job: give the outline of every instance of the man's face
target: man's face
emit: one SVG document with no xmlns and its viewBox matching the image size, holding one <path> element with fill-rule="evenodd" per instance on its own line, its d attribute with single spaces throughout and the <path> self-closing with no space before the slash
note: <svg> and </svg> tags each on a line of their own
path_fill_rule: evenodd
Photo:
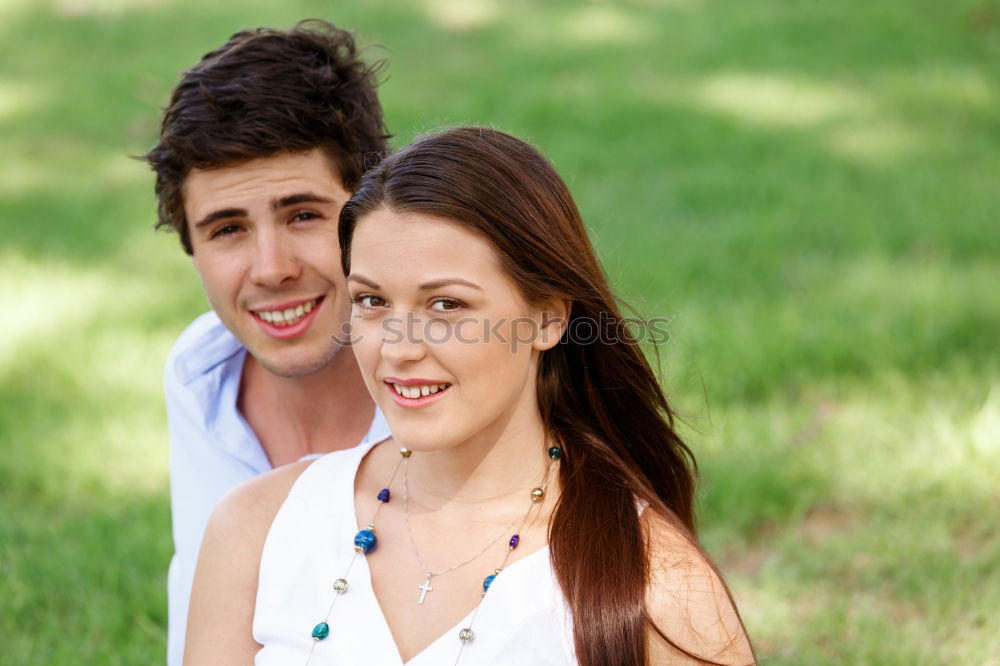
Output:
<svg viewBox="0 0 1000 666">
<path fill-rule="evenodd" d="M 317 371 L 330 362 L 340 348 L 330 337 L 340 334 L 349 318 L 351 306 L 341 268 L 337 233 L 339 212 L 349 196 L 336 172 L 322 152 L 315 150 L 305 153 L 282 153 L 233 166 L 207 170 L 192 170 L 183 186 L 184 206 L 192 241 L 194 265 L 200 274 L 208 300 L 222 322 L 266 369 L 281 376 L 298 376 Z"/>
</svg>

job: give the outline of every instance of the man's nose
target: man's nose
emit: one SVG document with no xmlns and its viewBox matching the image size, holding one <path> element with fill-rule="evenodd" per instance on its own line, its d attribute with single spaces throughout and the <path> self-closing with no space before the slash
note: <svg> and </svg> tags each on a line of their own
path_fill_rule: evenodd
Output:
<svg viewBox="0 0 1000 666">
<path fill-rule="evenodd" d="M 263 230 L 256 236 L 255 252 L 251 274 L 251 278 L 254 283 L 264 287 L 273 288 L 281 286 L 284 282 L 297 280 L 301 275 L 301 263 L 294 246 L 283 234 L 270 230 Z"/>
</svg>

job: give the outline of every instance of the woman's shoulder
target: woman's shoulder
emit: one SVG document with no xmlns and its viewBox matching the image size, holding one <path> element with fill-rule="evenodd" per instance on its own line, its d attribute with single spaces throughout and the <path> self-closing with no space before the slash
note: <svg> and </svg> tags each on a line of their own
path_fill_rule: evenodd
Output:
<svg viewBox="0 0 1000 666">
<path fill-rule="evenodd" d="M 355 447 L 326 454 L 317 458 L 293 463 L 274 469 L 244 482 L 233 489 L 219 501 L 209 525 L 216 522 L 218 529 L 230 525 L 258 532 L 262 541 L 282 505 L 294 493 L 329 490 L 342 475 L 345 483 L 352 481 L 357 464 L 357 459 L 369 450 L 365 447 Z"/>
<path fill-rule="evenodd" d="M 754 664 L 754 657 L 744 627 L 727 587 L 715 566 L 686 529 L 675 521 L 652 510 L 645 510 L 642 516 L 649 542 L 649 580 L 646 603 L 650 618 L 660 632 L 650 631 L 649 644 L 650 663 L 689 664 L 705 663 L 686 655 L 684 651 L 718 664 Z"/>
<path fill-rule="evenodd" d="M 226 664 L 249 663 L 259 647 L 253 639 L 251 629 L 261 553 L 271 523 L 295 482 L 309 466 L 311 462 L 299 462 L 276 469 L 248 481 L 230 491 L 218 504 L 210 517 L 202 542 L 192 593 L 184 664 Z"/>
<path fill-rule="evenodd" d="M 262 545 L 272 521 L 298 479 L 315 461 L 310 460 L 293 463 L 272 470 L 246 481 L 229 491 L 219 502 L 213 512 L 206 529 L 206 535 L 226 536 L 230 543 L 248 542 Z"/>
</svg>

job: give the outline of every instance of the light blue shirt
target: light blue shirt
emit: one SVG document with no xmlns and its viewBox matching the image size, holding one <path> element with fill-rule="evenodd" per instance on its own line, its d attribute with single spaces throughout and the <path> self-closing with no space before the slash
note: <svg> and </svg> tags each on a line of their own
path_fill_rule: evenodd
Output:
<svg viewBox="0 0 1000 666">
<path fill-rule="evenodd" d="M 170 564 L 168 579 L 169 618 L 167 666 L 181 666 L 187 617 L 195 566 L 204 530 L 214 506 L 232 488 L 272 467 L 257 437 L 236 406 L 246 350 L 224 326 L 214 312 L 208 312 L 195 320 L 179 337 L 166 362 L 164 383 L 170 438 L 170 468 L 173 535 L 175 552 Z M 389 435 L 388 425 L 377 408 L 372 424 L 361 444 L 383 439 Z"/>
</svg>

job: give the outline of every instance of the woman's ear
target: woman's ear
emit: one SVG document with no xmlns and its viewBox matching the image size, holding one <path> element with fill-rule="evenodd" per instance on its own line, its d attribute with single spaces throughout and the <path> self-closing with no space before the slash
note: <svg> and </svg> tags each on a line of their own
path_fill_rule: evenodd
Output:
<svg viewBox="0 0 1000 666">
<path fill-rule="evenodd" d="M 536 312 L 536 320 L 538 324 L 538 334 L 532 344 L 533 349 L 541 351 L 550 349 L 559 343 L 567 327 L 572 305 L 572 301 L 568 299 L 555 299 L 543 304 Z"/>
</svg>

